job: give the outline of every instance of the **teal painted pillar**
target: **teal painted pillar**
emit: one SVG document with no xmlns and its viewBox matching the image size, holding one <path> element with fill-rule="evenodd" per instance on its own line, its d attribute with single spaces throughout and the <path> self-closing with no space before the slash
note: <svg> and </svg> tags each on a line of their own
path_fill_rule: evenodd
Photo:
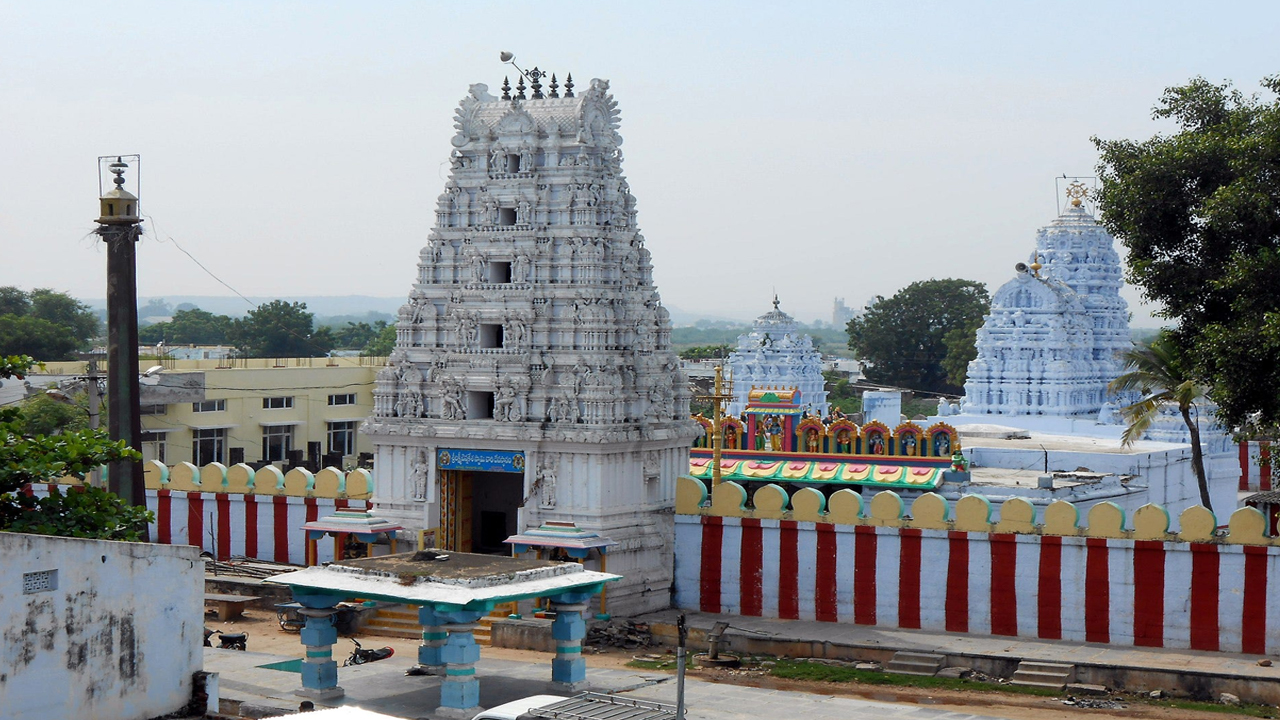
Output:
<svg viewBox="0 0 1280 720">
<path fill-rule="evenodd" d="M 418 652 L 418 664 L 434 675 L 444 675 L 445 663 L 441 655 L 448 635 L 446 628 L 447 620 L 436 613 L 433 607 L 419 607 L 419 623 L 422 627 L 422 640 Z"/>
<path fill-rule="evenodd" d="M 587 630 L 582 614 L 588 607 L 587 602 L 559 602 L 553 599 L 552 608 L 557 613 L 551 627 L 552 636 L 556 644 L 556 654 L 552 662 L 552 681 L 563 690 L 573 691 L 583 686 L 586 680 L 585 661 L 582 656 L 582 642 Z"/>
<path fill-rule="evenodd" d="M 482 710 L 479 704 L 479 682 L 475 674 L 475 663 L 480 659 L 480 649 L 475 640 L 473 631 L 477 622 L 483 613 L 478 611 L 436 611 L 437 619 L 448 621 L 442 626 L 448 635 L 440 649 L 440 658 L 444 665 L 444 680 L 441 686 L 441 699 L 439 708 L 436 713 L 436 717 L 469 719 Z"/>
<path fill-rule="evenodd" d="M 333 659 L 333 648 L 338 636 L 332 621 L 338 599 L 324 596 L 306 596 L 295 594 L 295 600 L 305 606 L 298 612 L 306 618 L 306 623 L 300 634 L 302 643 L 306 649 L 306 655 L 301 669 L 302 685 L 294 694 L 312 699 L 329 700 L 343 697 L 345 692 L 337 683 L 337 664 Z"/>
</svg>

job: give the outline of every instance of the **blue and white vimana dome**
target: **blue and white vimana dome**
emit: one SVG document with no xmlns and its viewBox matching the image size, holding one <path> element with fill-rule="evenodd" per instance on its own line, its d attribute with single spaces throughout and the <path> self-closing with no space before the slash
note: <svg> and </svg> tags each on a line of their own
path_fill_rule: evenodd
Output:
<svg viewBox="0 0 1280 720">
<path fill-rule="evenodd" d="M 1120 295 L 1122 271 L 1112 238 L 1076 197 L 1058 218 L 1037 233 L 1035 250 L 1028 265 L 1019 265 L 1019 273 L 995 292 L 989 313 L 977 335 L 977 358 L 970 362 L 962 412 L 971 415 L 1038 415 L 1075 416 L 1096 415 L 1108 399 L 1107 384 L 1124 371 L 1123 353 L 1131 347 L 1127 303 Z"/>
<path fill-rule="evenodd" d="M 728 367 L 733 383 L 733 400 L 727 407 L 728 414 L 738 415 L 745 409 L 751 389 L 799 389 L 811 414 L 825 416 L 829 409 L 820 353 L 815 349 L 809 336 L 800 333 L 795 319 L 779 309 L 779 302 L 776 296 L 773 302 L 774 309 L 756 319 L 751 331 L 738 337 L 736 349 L 728 356 Z"/>
</svg>

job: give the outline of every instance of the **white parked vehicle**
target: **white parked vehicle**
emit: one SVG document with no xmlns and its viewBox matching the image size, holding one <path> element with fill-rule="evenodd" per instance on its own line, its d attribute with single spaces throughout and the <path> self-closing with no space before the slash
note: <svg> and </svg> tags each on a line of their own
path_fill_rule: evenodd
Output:
<svg viewBox="0 0 1280 720">
<path fill-rule="evenodd" d="M 475 716 L 472 720 L 601 720 L 607 718 L 625 718 L 629 720 L 678 720 L 675 707 L 667 704 L 588 692 L 572 697 L 545 695 L 530 696 L 483 711 Z"/>
</svg>

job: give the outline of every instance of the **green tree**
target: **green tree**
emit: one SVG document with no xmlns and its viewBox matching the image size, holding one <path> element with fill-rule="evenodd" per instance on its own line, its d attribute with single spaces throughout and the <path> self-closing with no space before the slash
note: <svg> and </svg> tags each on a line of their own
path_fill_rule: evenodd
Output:
<svg viewBox="0 0 1280 720">
<path fill-rule="evenodd" d="M 1156 118 L 1176 122 L 1177 132 L 1159 134 L 1145 141 L 1093 139 L 1100 153 L 1101 192 L 1098 200 L 1104 224 L 1129 250 L 1128 280 L 1141 288 L 1144 296 L 1163 305 L 1160 314 L 1177 322 L 1169 342 L 1176 343 L 1189 371 L 1208 387 L 1222 421 L 1233 426 L 1249 420 L 1268 427 L 1280 421 L 1280 295 L 1276 291 L 1280 268 L 1280 125 L 1280 77 L 1270 77 L 1261 82 L 1268 96 L 1244 95 L 1226 83 L 1218 86 L 1200 78 L 1166 90 L 1153 111 Z"/>
<path fill-rule="evenodd" d="M 726 344 L 717 345 L 695 346 L 681 350 L 678 354 L 680 358 L 697 360 L 706 359 L 727 358 L 732 351 L 732 348 Z"/>
<path fill-rule="evenodd" d="M 324 326 L 320 330 L 328 330 L 332 335 L 334 347 L 345 349 L 363 349 L 376 339 L 387 326 L 387 321 L 379 320 L 371 324 L 363 321 L 357 322 L 347 321 L 345 327 L 338 327 L 330 325 Z"/>
<path fill-rule="evenodd" d="M 119 497 L 99 488 L 74 488 L 65 493 L 55 490 L 42 499 L 21 492 L 26 485 L 50 482 L 66 475 L 84 475 L 94 467 L 119 460 L 139 458 L 139 454 L 120 441 L 110 441 L 105 430 L 67 430 L 55 435 L 31 434 L 23 407 L 0 407 L 0 530 L 79 537 L 137 541 L 154 514 L 144 508 L 126 505 Z M 35 363 L 29 356 L 2 356 L 0 360 L 0 378 L 22 378 Z"/>
<path fill-rule="evenodd" d="M 396 341 L 396 329 L 394 325 L 387 325 L 381 329 L 376 337 L 367 344 L 361 352 L 361 355 L 371 357 L 384 357 L 390 355 L 394 349 Z"/>
<path fill-rule="evenodd" d="M 230 317 L 223 315 L 216 315 L 197 308 L 190 310 L 178 310 L 172 315 L 172 320 L 140 328 L 138 337 L 142 343 L 155 344 L 163 341 L 170 345 L 219 345 L 227 343 L 232 321 Z"/>
<path fill-rule="evenodd" d="M 1169 334 L 1162 334 L 1148 345 L 1137 347 L 1125 353 L 1127 371 L 1109 384 L 1109 391 L 1119 394 L 1136 392 L 1142 396 L 1136 401 L 1122 408 L 1121 413 L 1128 425 L 1122 436 L 1122 443 L 1127 446 L 1140 439 L 1158 417 L 1162 408 L 1171 405 L 1176 406 L 1190 433 L 1192 456 L 1192 468 L 1198 483 L 1202 505 L 1212 510 L 1204 466 L 1198 422 L 1191 414 L 1198 404 L 1207 394 L 1207 389 L 1194 378 L 1176 340 Z"/>
<path fill-rule="evenodd" d="M 45 393 L 41 393 L 23 402 L 22 407 L 23 422 L 21 427 L 23 435 L 54 435 L 65 432 L 77 432 L 88 428 L 88 394 L 82 391 L 64 401 L 56 400 Z"/>
<path fill-rule="evenodd" d="M 947 353 L 942 362 L 943 368 L 946 372 L 948 382 L 954 386 L 962 388 L 967 378 L 968 363 L 977 358 L 976 335 L 985 320 L 985 310 L 984 315 L 971 318 L 966 322 L 948 331 L 944 337 Z"/>
<path fill-rule="evenodd" d="M 951 352 L 965 350 L 958 341 L 948 348 L 947 334 L 980 322 L 989 309 L 989 296 L 983 283 L 959 279 L 932 279 L 913 283 L 887 299 L 879 296 L 868 305 L 863 315 L 848 322 L 849 346 L 864 363 L 864 373 L 869 381 L 930 392 L 955 393 L 961 390 L 960 385 L 949 381 L 945 362 Z"/>
<path fill-rule="evenodd" d="M 332 349 L 333 339 L 331 333 L 316 333 L 313 328 L 313 314 L 307 311 L 306 303 L 275 300 L 259 306 L 248 313 L 246 317 L 234 320 L 227 337 L 241 354 L 248 357 L 315 357 L 327 355 Z"/>
<path fill-rule="evenodd" d="M 96 315 L 85 305 L 67 295 L 45 288 L 35 289 L 28 293 L 12 286 L 0 287 L 0 355 L 28 355 L 47 361 L 72 359 L 77 350 L 87 349 L 98 333 L 100 324 Z"/>
</svg>

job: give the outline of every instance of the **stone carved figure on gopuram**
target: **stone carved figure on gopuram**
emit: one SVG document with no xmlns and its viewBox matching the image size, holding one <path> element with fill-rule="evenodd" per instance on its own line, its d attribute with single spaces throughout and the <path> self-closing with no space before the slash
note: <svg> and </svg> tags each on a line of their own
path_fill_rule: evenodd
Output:
<svg viewBox="0 0 1280 720">
<path fill-rule="evenodd" d="M 1122 269 L 1114 241 L 1085 207 L 1086 188 L 1076 182 L 1069 187 L 1067 208 L 1051 223 L 1037 232 L 1035 248 L 1027 263 L 1020 263 L 1014 278 L 995 291 L 990 311 L 977 335 L 977 358 L 969 364 L 963 408 L 965 414 L 1096 416 L 1109 401 L 1106 385 L 1125 370 L 1121 355 L 1131 347 L 1127 302 L 1121 297 Z"/>
</svg>

